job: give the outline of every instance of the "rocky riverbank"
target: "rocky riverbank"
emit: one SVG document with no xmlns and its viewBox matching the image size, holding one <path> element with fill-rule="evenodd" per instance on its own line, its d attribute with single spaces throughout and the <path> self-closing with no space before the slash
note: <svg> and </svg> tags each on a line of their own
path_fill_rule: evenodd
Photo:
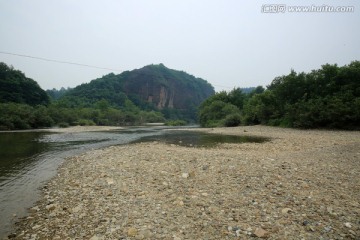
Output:
<svg viewBox="0 0 360 240">
<path fill-rule="evenodd" d="M 70 126 L 72 127 L 62 128 L 54 128 L 44 129 L 43 131 L 53 132 L 64 133 L 84 132 L 103 131 L 120 130 L 124 128 L 120 127 L 108 126 Z"/>
<path fill-rule="evenodd" d="M 207 239 L 360 239 L 360 133 L 339 131 L 305 131 L 258 126 L 221 129 L 203 129 L 199 130 L 216 133 L 270 137 L 271 141 L 262 143 L 223 144 L 213 148 L 202 148 L 184 147 L 156 142 L 116 146 L 89 152 L 66 160 L 56 177 L 43 188 L 43 198 L 30 211 L 29 216 L 18 223 L 18 231 L 10 237 L 17 239 Z"/>
</svg>

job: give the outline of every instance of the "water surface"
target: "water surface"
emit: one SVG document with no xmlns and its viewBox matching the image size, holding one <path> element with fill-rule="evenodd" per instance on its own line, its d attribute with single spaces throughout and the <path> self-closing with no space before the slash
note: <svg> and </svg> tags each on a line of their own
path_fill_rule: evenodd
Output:
<svg viewBox="0 0 360 240">
<path fill-rule="evenodd" d="M 207 148 L 215 146 L 222 143 L 245 143 L 249 142 L 254 143 L 261 143 L 269 140 L 263 137 L 249 136 L 224 135 L 222 134 L 211 134 L 202 132 L 194 131 L 168 131 L 163 134 L 159 135 L 147 136 L 140 139 L 141 140 L 134 141 L 134 143 L 139 142 L 143 142 L 156 141 L 163 142 L 167 144 L 172 144 L 189 147 L 203 147 Z"/>
<path fill-rule="evenodd" d="M 0 132 L 0 211 L 1 215 L 0 220 L 0 238 L 10 233 L 13 225 L 17 218 L 25 216 L 28 208 L 32 206 L 39 198 L 40 191 L 39 190 L 51 177 L 55 176 L 57 168 L 66 158 L 92 149 L 96 149 L 113 145 L 125 144 L 141 138 L 145 136 L 162 134 L 163 127 L 150 127 L 146 128 L 135 128 L 124 131 L 92 132 L 66 133 L 34 132 L 29 131 L 23 132 Z"/>
</svg>

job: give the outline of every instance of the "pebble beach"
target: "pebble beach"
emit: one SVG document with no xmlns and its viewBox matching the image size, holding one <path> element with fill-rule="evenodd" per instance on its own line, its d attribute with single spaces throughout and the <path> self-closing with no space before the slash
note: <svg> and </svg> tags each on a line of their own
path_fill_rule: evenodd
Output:
<svg viewBox="0 0 360 240">
<path fill-rule="evenodd" d="M 169 239 L 173 240 L 188 239 L 360 239 L 360 131 L 299 130 L 259 126 L 247 126 L 232 128 L 198 129 L 196 130 L 217 134 L 266 137 L 270 140 L 263 143 L 220 144 L 212 148 L 190 147 L 154 142 L 140 143 L 109 147 L 91 151 L 67 159 L 59 169 L 57 175 L 44 186 L 42 197 L 36 205 L 29 209 L 29 215 L 18 222 L 14 233 L 8 236 L 12 239 L 89 239 L 93 240 L 108 239 Z"/>
</svg>

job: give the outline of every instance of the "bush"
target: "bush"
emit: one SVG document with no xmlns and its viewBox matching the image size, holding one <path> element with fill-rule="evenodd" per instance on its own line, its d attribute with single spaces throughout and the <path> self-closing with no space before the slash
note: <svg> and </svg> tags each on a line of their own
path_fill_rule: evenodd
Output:
<svg viewBox="0 0 360 240">
<path fill-rule="evenodd" d="M 94 121 L 86 119 L 80 119 L 78 123 L 78 125 L 83 126 L 92 126 L 96 125 Z"/>
<path fill-rule="evenodd" d="M 184 126 L 188 123 L 186 121 L 182 120 L 172 120 L 168 121 L 164 124 L 167 126 Z"/>
<path fill-rule="evenodd" d="M 240 114 L 231 114 L 227 116 L 226 117 L 224 121 L 224 126 L 227 127 L 232 127 L 239 126 L 241 123 L 241 118 Z"/>
<path fill-rule="evenodd" d="M 61 128 L 65 128 L 69 127 L 69 124 L 66 122 L 62 122 L 57 125 Z"/>
<path fill-rule="evenodd" d="M 202 127 L 217 127 L 223 125 L 224 121 L 225 118 L 229 115 L 236 114 L 240 114 L 239 110 L 235 105 L 221 101 L 217 100 L 216 101 L 205 103 L 201 106 L 199 116 L 199 121 Z"/>
</svg>

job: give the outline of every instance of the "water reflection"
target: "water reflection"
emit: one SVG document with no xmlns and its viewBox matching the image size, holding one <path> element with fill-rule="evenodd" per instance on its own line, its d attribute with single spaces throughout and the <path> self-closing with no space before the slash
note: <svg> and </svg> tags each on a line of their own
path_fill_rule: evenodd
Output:
<svg viewBox="0 0 360 240">
<path fill-rule="evenodd" d="M 224 135 L 220 134 L 211 134 L 193 131 L 169 131 L 166 133 L 161 135 L 155 136 L 151 136 L 145 137 L 135 142 L 156 141 L 163 142 L 168 144 L 172 144 L 189 147 L 213 147 L 219 144 L 224 143 L 246 143 L 244 142 L 261 143 L 269 140 L 263 137 L 247 136 Z"/>
<path fill-rule="evenodd" d="M 39 188 L 56 174 L 56 170 L 66 157 L 73 156 L 92 149 L 96 149 L 113 145 L 125 144 L 145 136 L 161 134 L 163 128 L 151 127 L 152 128 L 142 129 L 139 133 L 135 128 L 126 131 L 90 132 L 66 133 L 29 132 L 0 132 L 0 211 L 1 215 L 0 222 L 0 239 L 10 232 L 15 220 L 14 215 L 21 217 L 26 215 L 26 209 L 30 207 L 36 202 L 39 197 Z"/>
<path fill-rule="evenodd" d="M 48 144 L 44 143 L 39 144 L 36 140 L 43 134 L 41 133 L 22 132 L 13 133 L 7 132 L 9 133 L 1 133 L 0 140 L 0 186 L 1 184 L 1 180 L 5 176 L 14 172 L 15 171 L 23 169 L 25 165 L 31 164 L 36 158 L 32 157 L 48 149 Z"/>
</svg>

